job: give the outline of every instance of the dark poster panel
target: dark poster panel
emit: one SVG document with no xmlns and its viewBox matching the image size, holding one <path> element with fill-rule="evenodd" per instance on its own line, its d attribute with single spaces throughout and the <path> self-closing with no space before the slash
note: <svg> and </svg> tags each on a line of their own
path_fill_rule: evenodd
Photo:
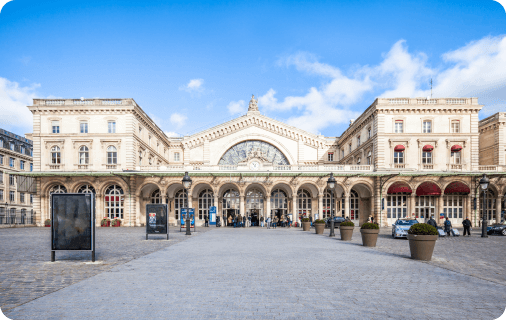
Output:
<svg viewBox="0 0 506 320">
<path fill-rule="evenodd" d="M 167 226 L 168 212 L 167 204 L 146 204 L 146 234 L 167 234 L 168 232 Z"/>
<path fill-rule="evenodd" d="M 52 250 L 93 250 L 94 222 L 94 214 L 93 210 L 94 198 L 94 194 L 86 194 L 80 193 L 78 194 L 51 194 L 51 200 L 52 204 L 51 209 L 52 231 Z"/>
</svg>

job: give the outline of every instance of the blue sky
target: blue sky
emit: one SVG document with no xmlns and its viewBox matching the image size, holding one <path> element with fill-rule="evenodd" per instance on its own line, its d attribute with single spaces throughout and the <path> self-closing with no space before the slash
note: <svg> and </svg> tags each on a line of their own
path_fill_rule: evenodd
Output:
<svg viewBox="0 0 506 320">
<path fill-rule="evenodd" d="M 256 1 L 247 2 L 193 1 L 41 1 L 15 0 L 6 4 L 0 14 L 0 127 L 21 134 L 31 132 L 31 117 L 25 106 L 34 98 L 95 98 L 133 98 L 169 134 L 188 134 L 243 114 L 252 93 L 259 98 L 259 109 L 266 115 L 313 132 L 331 136 L 339 136 L 348 125 L 349 119 L 357 116 L 379 96 L 398 97 L 428 96 L 430 78 L 434 79 L 434 97 L 453 96 L 477 96 L 484 106 L 480 118 L 506 109 L 506 12 L 500 4 L 491 0 L 475 1 Z"/>
</svg>

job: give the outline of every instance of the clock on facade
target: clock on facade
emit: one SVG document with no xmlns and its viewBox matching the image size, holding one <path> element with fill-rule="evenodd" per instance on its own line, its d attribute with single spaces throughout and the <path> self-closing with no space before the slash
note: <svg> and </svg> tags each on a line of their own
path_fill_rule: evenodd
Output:
<svg viewBox="0 0 506 320">
<path fill-rule="evenodd" d="M 260 167 L 260 163 L 256 161 L 252 161 L 249 166 L 250 170 L 258 170 Z"/>
</svg>

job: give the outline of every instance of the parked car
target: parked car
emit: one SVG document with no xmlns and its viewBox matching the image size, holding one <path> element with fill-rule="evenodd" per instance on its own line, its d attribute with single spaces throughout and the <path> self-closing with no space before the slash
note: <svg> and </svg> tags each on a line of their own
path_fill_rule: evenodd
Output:
<svg viewBox="0 0 506 320">
<path fill-rule="evenodd" d="M 343 217 L 334 217 L 334 228 L 336 228 L 340 225 L 339 224 L 345 221 L 345 218 Z M 327 218 L 325 221 L 325 227 L 330 227 L 331 221 L 332 218 Z"/>
<path fill-rule="evenodd" d="M 407 238 L 408 231 L 412 225 L 419 223 L 418 220 L 414 219 L 398 219 L 392 226 L 392 236 L 394 239 L 397 238 Z"/>
<path fill-rule="evenodd" d="M 487 227 L 487 233 L 488 235 L 499 234 L 505 236 L 506 236 L 506 223 L 503 222 L 502 224 L 495 224 L 489 227 Z"/>
</svg>

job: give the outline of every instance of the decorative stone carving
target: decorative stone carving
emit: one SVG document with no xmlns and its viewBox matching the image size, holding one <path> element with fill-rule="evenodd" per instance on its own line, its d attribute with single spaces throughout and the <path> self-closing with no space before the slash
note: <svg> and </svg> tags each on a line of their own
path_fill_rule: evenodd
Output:
<svg viewBox="0 0 506 320">
<path fill-rule="evenodd" d="M 255 99 L 254 95 L 252 95 L 252 97 L 249 103 L 249 106 L 248 111 L 259 111 L 258 108 L 258 100 Z"/>
</svg>

